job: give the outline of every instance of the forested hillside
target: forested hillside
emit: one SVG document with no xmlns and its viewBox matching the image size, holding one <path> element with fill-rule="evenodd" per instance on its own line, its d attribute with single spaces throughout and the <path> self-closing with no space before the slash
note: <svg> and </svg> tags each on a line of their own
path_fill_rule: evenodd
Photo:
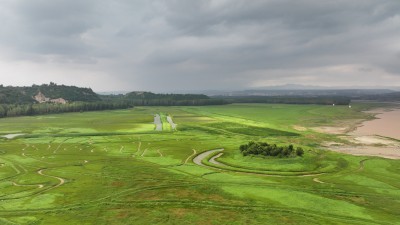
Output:
<svg viewBox="0 0 400 225">
<path fill-rule="evenodd" d="M 125 109 L 134 106 L 130 103 L 125 101 L 111 102 L 105 102 L 100 98 L 98 94 L 94 93 L 92 89 L 88 88 L 82 88 L 73 86 L 59 85 L 53 83 L 48 84 L 36 85 L 26 87 L 16 87 L 0 85 L 0 117 L 23 116 L 70 112 L 77 112 L 92 111 L 112 109 Z"/>
<path fill-rule="evenodd" d="M 189 106 L 212 105 L 219 105 L 235 103 L 272 103 L 295 104 L 331 104 L 344 105 L 349 104 L 351 100 L 349 97 L 337 96 L 236 96 L 215 96 L 211 98 L 209 96 L 201 94 L 159 94 L 148 92 L 131 92 L 124 95 L 98 95 L 89 88 L 82 88 L 73 86 L 59 85 L 53 83 L 48 84 L 36 85 L 28 87 L 16 87 L 0 85 L 0 117 L 49 114 L 53 113 L 76 112 L 116 109 L 123 109 L 130 108 L 134 106 Z"/>
<path fill-rule="evenodd" d="M 116 109 L 123 109 L 130 108 L 134 106 L 147 106 L 151 105 L 158 106 L 181 105 L 206 105 L 225 104 L 224 100 L 220 99 L 211 99 L 205 95 L 183 94 L 157 94 L 149 92 L 132 92 L 125 95 L 99 95 L 95 93 L 89 88 L 83 88 L 72 86 L 58 85 L 54 83 L 37 85 L 25 87 L 0 86 L 0 117 L 35 115 L 70 112 L 79 112 L 103 110 Z"/>
<path fill-rule="evenodd" d="M 37 94 L 41 93 L 48 98 L 53 99 L 63 98 L 67 101 L 74 101 L 91 102 L 100 101 L 100 97 L 89 88 L 83 88 L 72 86 L 58 85 L 54 83 L 48 84 L 36 85 L 25 87 L 20 87 L 6 86 L 0 85 L 0 104 L 26 104 L 38 102 L 34 98 Z"/>
</svg>

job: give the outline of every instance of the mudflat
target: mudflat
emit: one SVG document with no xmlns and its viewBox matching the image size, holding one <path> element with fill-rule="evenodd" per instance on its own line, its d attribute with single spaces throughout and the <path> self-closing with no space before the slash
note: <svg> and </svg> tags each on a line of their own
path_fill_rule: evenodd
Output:
<svg viewBox="0 0 400 225">
<path fill-rule="evenodd" d="M 376 113 L 377 119 L 363 122 L 363 124 L 350 134 L 358 136 L 372 135 L 376 135 L 388 137 L 396 139 L 400 139 L 400 108 L 389 111 L 387 110 L 380 110 L 368 111 L 371 113 Z"/>
<path fill-rule="evenodd" d="M 400 149 L 399 147 L 391 146 L 384 146 L 380 147 L 372 146 L 333 146 L 328 149 L 335 151 L 347 154 L 355 155 L 372 156 L 376 156 L 384 158 L 395 159 L 400 159 Z"/>
<path fill-rule="evenodd" d="M 349 132 L 346 136 L 341 136 L 341 138 L 353 143 L 349 145 L 338 143 L 325 143 L 324 145 L 328 147 L 328 149 L 339 152 L 355 155 L 376 156 L 393 159 L 400 159 L 400 144 L 398 140 L 400 139 L 400 111 L 399 107 L 394 109 L 378 109 L 371 111 L 367 111 L 367 113 L 375 114 L 376 119 L 365 121 L 353 131 Z"/>
</svg>

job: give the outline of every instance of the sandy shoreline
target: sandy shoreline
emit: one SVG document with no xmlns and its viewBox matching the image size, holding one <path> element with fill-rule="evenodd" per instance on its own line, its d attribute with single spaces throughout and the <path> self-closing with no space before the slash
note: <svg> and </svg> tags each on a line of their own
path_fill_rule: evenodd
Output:
<svg viewBox="0 0 400 225">
<path fill-rule="evenodd" d="M 352 131 L 344 132 L 339 137 L 345 141 L 350 142 L 350 144 L 337 143 L 333 142 L 327 142 L 323 143 L 323 146 L 330 150 L 348 154 L 356 155 L 375 156 L 393 159 L 400 159 L 400 108 L 387 108 L 383 109 L 377 109 L 365 112 L 370 113 L 375 115 L 376 119 L 364 121 Z M 325 132 L 323 133 L 340 134 L 340 132 Z M 345 130 L 345 128 L 338 128 L 338 130 Z M 322 128 L 320 132 L 325 131 Z"/>
</svg>

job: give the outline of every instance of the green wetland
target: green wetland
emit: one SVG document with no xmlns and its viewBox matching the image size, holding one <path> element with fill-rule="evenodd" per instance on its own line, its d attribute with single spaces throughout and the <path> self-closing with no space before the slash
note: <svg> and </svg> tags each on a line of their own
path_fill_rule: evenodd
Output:
<svg viewBox="0 0 400 225">
<path fill-rule="evenodd" d="M 139 107 L 127 110 L 59 114 L 29 117 L 5 118 L 0 120 L 0 150 L 0 224 L 95 224 L 100 225 L 117 224 L 344 224 L 400 224 L 400 160 L 373 156 L 357 156 L 327 150 L 325 143 L 336 146 L 358 146 L 349 141 L 347 133 L 321 132 L 319 128 L 336 128 L 346 126 L 347 131 L 352 131 L 362 121 L 373 119 L 373 115 L 363 112 L 383 105 L 357 103 L 351 108 L 343 106 L 257 104 L 236 104 L 220 106 L 179 107 Z M 273 143 L 279 145 L 292 144 L 304 148 L 304 156 L 287 158 L 254 156 L 243 156 L 238 147 L 250 141 Z M 154 115 L 159 115 L 162 123 L 162 131 L 155 130 Z M 390 139 L 391 143 L 399 143 L 398 139 Z M 373 147 L 386 147 L 376 143 Z M 178 124 L 175 130 L 171 124 Z"/>
</svg>

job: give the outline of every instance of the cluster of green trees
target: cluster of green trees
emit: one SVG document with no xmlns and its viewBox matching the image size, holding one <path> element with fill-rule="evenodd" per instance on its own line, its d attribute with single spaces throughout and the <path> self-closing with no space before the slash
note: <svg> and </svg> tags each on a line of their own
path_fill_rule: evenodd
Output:
<svg viewBox="0 0 400 225">
<path fill-rule="evenodd" d="M 292 144 L 291 144 L 287 146 L 278 146 L 275 144 L 269 144 L 265 142 L 254 142 L 252 141 L 247 144 L 243 145 L 240 146 L 240 150 L 243 155 L 243 156 L 252 155 L 257 155 L 270 156 L 283 158 L 284 157 L 290 157 L 303 156 L 304 152 L 304 151 L 301 147 L 297 147 L 296 150 Z"/>
<path fill-rule="evenodd" d="M 71 112 L 78 112 L 93 111 L 104 110 L 121 109 L 125 109 L 133 107 L 132 103 L 126 102 L 73 102 L 65 104 L 44 103 L 38 104 L 39 103 L 31 104 L 0 104 L 0 117 L 5 117 L 26 116 L 48 114 L 62 113 Z"/>
<path fill-rule="evenodd" d="M 0 85 L 0 117 L 26 116 L 58 113 L 73 112 L 79 112 L 118 109 L 124 109 L 133 107 L 133 103 L 126 101 L 103 101 L 91 88 L 83 88 L 72 86 L 58 85 L 51 82 L 50 84 L 34 85 L 27 87 L 16 87 Z M 67 100 L 68 104 L 44 103 L 37 103 L 34 98 L 40 91 L 46 98 L 53 99 L 62 98 Z"/>
</svg>

